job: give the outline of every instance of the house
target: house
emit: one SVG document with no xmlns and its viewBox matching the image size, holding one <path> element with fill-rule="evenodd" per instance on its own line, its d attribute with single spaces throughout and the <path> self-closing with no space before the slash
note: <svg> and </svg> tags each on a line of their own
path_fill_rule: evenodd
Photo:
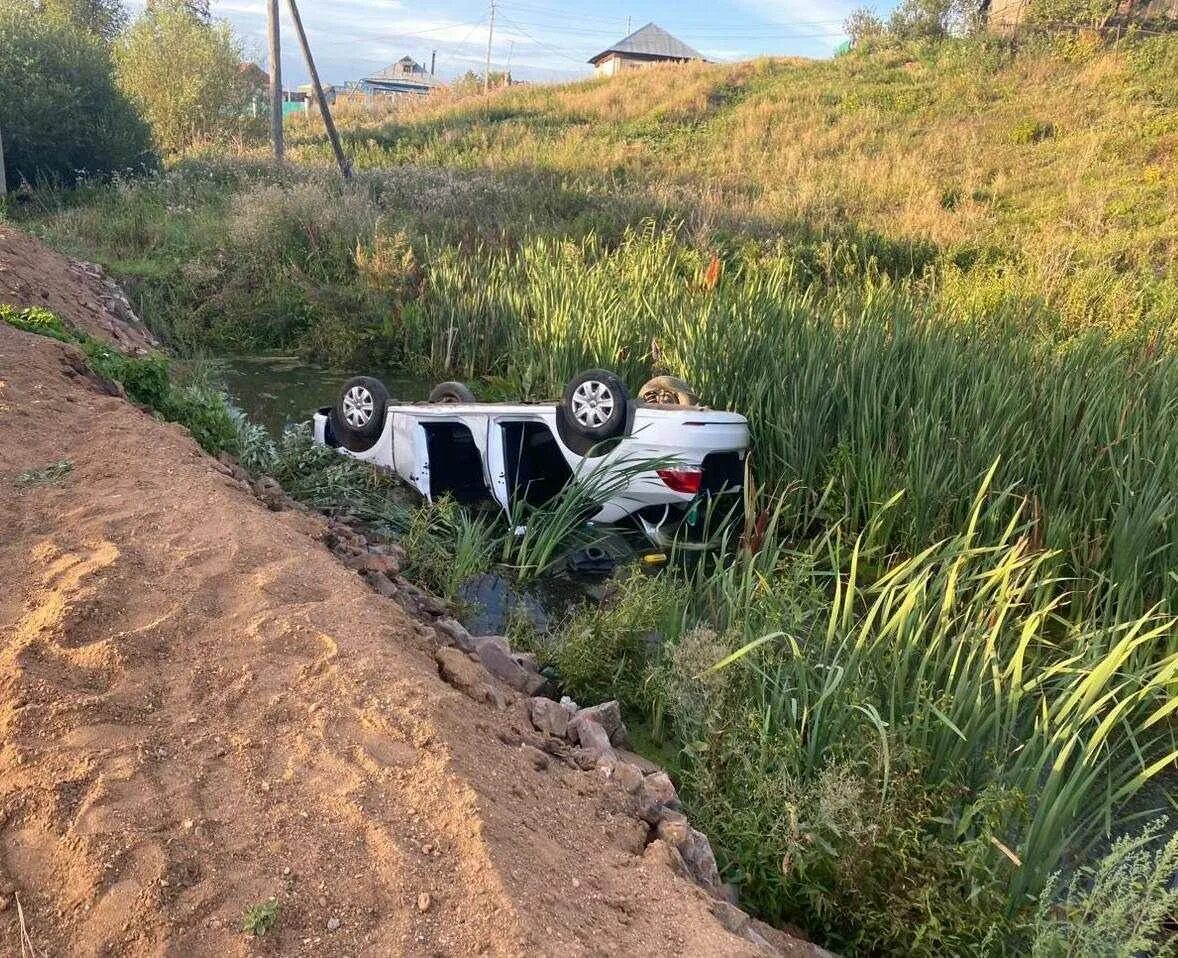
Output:
<svg viewBox="0 0 1178 958">
<path fill-rule="evenodd" d="M 360 81 L 361 88 L 370 94 L 397 95 L 407 94 L 424 96 L 440 85 L 433 75 L 409 56 L 405 56 L 382 71 Z"/>
<path fill-rule="evenodd" d="M 597 74 L 601 76 L 611 76 L 623 70 L 645 67 L 655 63 L 666 62 L 703 61 L 705 57 L 652 22 L 641 28 L 587 61 L 594 65 Z"/>
</svg>

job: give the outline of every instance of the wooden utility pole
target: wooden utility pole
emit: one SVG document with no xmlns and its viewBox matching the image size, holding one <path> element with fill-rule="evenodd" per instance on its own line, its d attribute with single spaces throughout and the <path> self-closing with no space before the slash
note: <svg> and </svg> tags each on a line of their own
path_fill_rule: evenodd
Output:
<svg viewBox="0 0 1178 958">
<path fill-rule="evenodd" d="M 496 10 L 496 0 L 490 0 L 490 11 L 489 28 L 485 71 L 483 87 L 483 92 L 487 93 L 489 89 L 491 64 L 491 60 L 493 33 Z"/>
<path fill-rule="evenodd" d="M 289 7 L 315 95 L 317 100 L 329 139 L 342 175 L 346 180 L 352 176 L 349 162 L 343 151 L 333 119 L 321 84 L 295 0 L 288 0 Z"/>
<path fill-rule="evenodd" d="M 282 89 L 279 14 L 278 0 L 268 0 L 267 18 L 268 24 L 269 83 L 271 134 L 273 156 L 276 163 L 282 163 L 284 156 L 283 129 L 283 93 Z"/>
</svg>

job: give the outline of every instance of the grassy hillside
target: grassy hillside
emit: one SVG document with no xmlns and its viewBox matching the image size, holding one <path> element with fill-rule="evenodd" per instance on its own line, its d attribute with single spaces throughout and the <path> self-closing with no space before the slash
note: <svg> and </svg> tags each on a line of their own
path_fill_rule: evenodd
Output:
<svg viewBox="0 0 1178 958">
<path fill-rule="evenodd" d="M 592 204 L 593 196 L 626 196 L 631 202 L 680 211 L 698 228 L 764 236 L 818 232 L 854 236 L 868 231 L 904 245 L 918 268 L 931 258 L 971 270 L 971 287 L 985 284 L 988 294 L 1051 298 L 1072 322 L 1099 321 L 1115 326 L 1173 313 L 1178 230 L 1178 47 L 1165 38 L 1115 51 L 1074 49 L 1062 54 L 1013 57 L 1005 47 L 961 43 L 924 49 L 898 48 L 830 61 L 783 60 L 664 68 L 561 87 L 516 88 L 485 99 L 426 106 L 398 122 L 374 124 L 361 113 L 342 118 L 351 153 L 362 169 L 409 163 L 493 171 L 507 177 L 537 178 L 559 188 L 559 200 L 541 190 L 520 212 L 551 202 Z M 296 121 L 294 155 L 304 162 L 328 160 L 314 117 Z"/>
</svg>

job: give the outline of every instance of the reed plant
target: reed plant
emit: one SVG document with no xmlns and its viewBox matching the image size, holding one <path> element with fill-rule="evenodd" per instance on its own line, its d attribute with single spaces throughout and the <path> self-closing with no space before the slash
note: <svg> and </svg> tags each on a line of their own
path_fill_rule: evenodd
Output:
<svg viewBox="0 0 1178 958">
<path fill-rule="evenodd" d="M 1017 953 L 1037 902 L 1053 873 L 1082 861 L 1135 815 L 1128 805 L 1152 779 L 1178 770 L 1173 718 L 1178 680 L 1175 618 L 1153 611 L 1118 623 L 1076 622 L 1064 613 L 1073 583 L 1060 577 L 1053 552 L 1036 546 L 1026 503 L 1008 491 L 990 489 L 996 466 L 972 500 L 967 520 L 955 533 L 907 556 L 890 550 L 887 532 L 902 498 L 881 505 L 857 533 L 839 526 L 800 546 L 790 543 L 779 515 L 760 525 L 759 549 L 739 548 L 725 560 L 699 563 L 688 575 L 675 618 L 659 613 L 664 644 L 644 656 L 626 607 L 642 608 L 653 621 L 644 584 L 627 585 L 611 621 L 590 610 L 567 629 L 564 657 L 574 661 L 583 636 L 629 660 L 631 705 L 657 718 L 661 734 L 680 748 L 685 801 L 709 832 L 743 897 L 761 913 L 799 923 L 838 947 L 868 953 Z M 583 682 L 612 669 L 608 660 L 573 676 Z"/>
<path fill-rule="evenodd" d="M 1095 611 L 1112 622 L 1178 596 L 1178 487 L 1178 358 L 1163 327 L 1110 336 L 1103 332 L 1062 330 L 1029 322 L 1010 303 L 980 316 L 958 314 L 934 296 L 881 277 L 833 287 L 801 276 L 802 266 L 788 251 L 741 257 L 726 264 L 682 245 L 675 233 L 648 224 L 609 248 L 593 237 L 579 244 L 537 239 L 515 253 L 493 252 L 434 260 L 429 291 L 404 322 L 407 350 L 441 360 L 440 370 L 472 375 L 488 370 L 529 383 L 532 393 L 553 395 L 581 367 L 606 364 L 635 386 L 654 372 L 670 372 L 689 380 L 709 403 L 747 414 L 753 431 L 756 480 L 770 490 L 809 499 L 808 520 L 862 527 L 868 515 L 901 488 L 906 496 L 888 515 L 887 541 L 913 552 L 968 521 L 973 490 L 995 460 L 1000 462 L 995 482 L 1026 498 L 1036 544 L 1054 547 L 1059 570 L 1075 579 L 1068 606 L 1077 618 Z"/>
</svg>

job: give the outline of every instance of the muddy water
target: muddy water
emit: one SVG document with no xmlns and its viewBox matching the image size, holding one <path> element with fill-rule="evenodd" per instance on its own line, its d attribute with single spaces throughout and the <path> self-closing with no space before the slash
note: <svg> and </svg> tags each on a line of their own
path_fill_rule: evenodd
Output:
<svg viewBox="0 0 1178 958">
<path fill-rule="evenodd" d="M 433 384 L 425 379 L 405 376 L 396 372 L 382 372 L 369 369 L 348 371 L 331 370 L 292 356 L 278 355 L 223 358 L 223 379 L 227 390 L 234 401 L 252 420 L 261 424 L 276 438 L 288 424 L 307 421 L 316 409 L 334 403 L 342 384 L 355 375 L 373 375 L 382 380 L 394 399 L 412 401 L 425 400 Z"/>
</svg>

